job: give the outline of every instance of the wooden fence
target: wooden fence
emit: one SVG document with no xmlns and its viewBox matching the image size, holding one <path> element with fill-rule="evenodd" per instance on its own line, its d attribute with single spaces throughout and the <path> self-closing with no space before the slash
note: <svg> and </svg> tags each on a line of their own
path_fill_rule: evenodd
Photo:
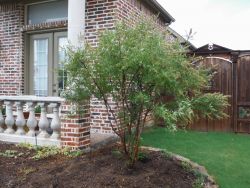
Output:
<svg viewBox="0 0 250 188">
<path fill-rule="evenodd" d="M 216 131 L 231 132 L 246 133 L 250 133 L 250 51 L 235 51 L 216 45 L 212 46 L 206 45 L 196 50 L 194 54 L 198 56 L 203 56 L 203 59 L 196 63 L 202 64 L 206 67 L 210 67 L 215 73 L 213 78 L 211 82 L 210 89 L 205 92 L 219 92 L 229 96 L 229 100 L 230 106 L 226 109 L 226 113 L 229 115 L 229 119 L 217 120 L 213 120 L 203 119 L 198 121 L 191 125 L 191 129 L 202 131 Z"/>
</svg>

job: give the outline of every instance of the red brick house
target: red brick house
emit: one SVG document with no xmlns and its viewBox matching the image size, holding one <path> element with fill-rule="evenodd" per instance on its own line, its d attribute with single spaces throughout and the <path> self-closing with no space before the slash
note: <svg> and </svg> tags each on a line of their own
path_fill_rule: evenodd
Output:
<svg viewBox="0 0 250 188">
<path fill-rule="evenodd" d="M 112 29 L 116 21 L 123 20 L 130 22 L 136 21 L 142 15 L 159 15 L 157 22 L 160 28 L 167 28 L 175 19 L 155 0 L 0 0 L 0 105 L 6 109 L 6 117 L 0 113 L 0 140 L 6 141 L 23 142 L 30 142 L 34 143 L 36 139 L 39 144 L 52 144 L 65 146 L 69 146 L 75 148 L 88 148 L 90 141 L 90 132 L 96 132 L 108 134 L 112 132 L 109 122 L 109 116 L 101 102 L 95 99 L 91 100 L 90 105 L 85 106 L 85 115 L 73 115 L 69 118 L 66 114 L 72 111 L 74 106 L 65 103 L 63 99 L 59 97 L 60 93 L 64 88 L 64 81 L 65 77 L 62 65 L 60 63 L 65 55 L 61 47 L 66 45 L 68 41 L 74 46 L 78 46 L 83 45 L 85 41 L 94 46 L 98 45 L 98 31 L 106 29 Z M 38 123 L 34 113 L 36 105 L 41 107 L 41 113 Z M 178 34 L 170 30 L 173 38 L 181 38 Z M 25 119 L 23 114 L 24 108 L 30 112 Z M 54 115 L 48 114 L 53 112 Z"/>
</svg>

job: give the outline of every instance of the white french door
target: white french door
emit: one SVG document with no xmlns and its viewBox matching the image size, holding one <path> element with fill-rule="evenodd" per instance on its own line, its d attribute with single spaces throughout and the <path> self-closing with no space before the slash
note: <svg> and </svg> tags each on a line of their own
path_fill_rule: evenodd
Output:
<svg viewBox="0 0 250 188">
<path fill-rule="evenodd" d="M 30 72 L 29 79 L 29 92 L 31 95 L 44 96 L 58 96 L 63 88 L 64 90 L 65 78 L 66 76 L 63 67 L 63 62 L 65 58 L 65 47 L 67 43 L 67 32 L 52 32 L 54 33 L 35 34 L 30 36 L 30 53 L 29 74 Z"/>
</svg>

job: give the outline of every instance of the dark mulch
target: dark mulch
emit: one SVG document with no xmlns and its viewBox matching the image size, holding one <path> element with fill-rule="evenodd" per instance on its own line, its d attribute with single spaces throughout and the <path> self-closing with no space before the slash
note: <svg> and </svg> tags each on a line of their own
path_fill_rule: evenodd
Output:
<svg viewBox="0 0 250 188">
<path fill-rule="evenodd" d="M 45 159 L 35 160 L 30 158 L 35 152 L 27 149 L 18 147 L 14 145 L 4 144 L 0 143 L 0 152 L 4 152 L 7 150 L 16 150 L 24 155 L 14 158 L 0 156 L 0 187 L 22 187 L 24 188 L 35 187 L 39 188 L 44 187 L 48 188 L 51 187 L 68 188 L 73 187 L 91 187 L 95 188 L 112 187 L 131 187 L 154 188 L 158 187 L 171 188 L 191 188 L 196 179 L 196 178 L 191 172 L 187 172 L 180 163 L 168 158 L 159 152 L 148 152 L 146 160 L 137 162 L 136 167 L 132 170 L 126 167 L 126 162 L 118 152 L 114 152 L 114 149 L 118 146 L 109 147 L 94 153 L 90 153 L 80 157 L 74 158 L 69 158 L 62 156 L 56 156 Z"/>
</svg>

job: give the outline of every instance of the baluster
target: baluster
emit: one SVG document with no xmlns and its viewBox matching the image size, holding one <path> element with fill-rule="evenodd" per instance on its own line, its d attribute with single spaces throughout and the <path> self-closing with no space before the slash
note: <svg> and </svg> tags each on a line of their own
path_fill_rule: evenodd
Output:
<svg viewBox="0 0 250 188">
<path fill-rule="evenodd" d="M 4 118 L 2 112 L 2 108 L 3 110 L 2 105 L 4 103 L 0 102 L 0 133 L 3 133 L 4 131 L 3 127 L 2 127 L 4 124 Z"/>
<path fill-rule="evenodd" d="M 44 138 L 48 138 L 49 136 L 49 135 L 46 130 L 49 128 L 49 122 L 47 116 L 46 109 L 47 105 L 44 103 L 39 103 L 40 107 L 41 107 L 41 111 L 40 118 L 38 125 L 41 132 L 39 133 L 38 137 Z"/>
<path fill-rule="evenodd" d="M 24 127 L 26 122 L 24 117 L 23 110 L 23 102 L 16 102 L 17 112 L 16 124 L 17 128 L 16 134 L 19 135 L 23 135 L 25 134 Z"/>
<path fill-rule="evenodd" d="M 28 131 L 27 135 L 30 136 L 34 137 L 35 135 L 35 129 L 37 125 L 37 120 L 35 116 L 35 108 L 36 104 L 31 102 L 29 103 L 28 104 L 29 112 L 29 116 L 27 121 L 27 125 L 29 129 L 29 133 Z"/>
<path fill-rule="evenodd" d="M 51 138 L 55 139 L 59 139 L 60 137 L 60 132 L 61 124 L 59 116 L 59 104 L 54 104 L 50 105 L 53 107 L 53 118 L 51 122 L 51 127 L 53 131 L 52 136 L 51 134 Z"/>
<path fill-rule="evenodd" d="M 5 123 L 7 127 L 7 128 L 4 133 L 11 134 L 13 134 L 15 132 L 13 128 L 14 123 L 14 119 L 12 107 L 13 107 L 13 103 L 9 101 L 7 101 L 5 102 L 6 108 L 6 116 Z"/>
</svg>

